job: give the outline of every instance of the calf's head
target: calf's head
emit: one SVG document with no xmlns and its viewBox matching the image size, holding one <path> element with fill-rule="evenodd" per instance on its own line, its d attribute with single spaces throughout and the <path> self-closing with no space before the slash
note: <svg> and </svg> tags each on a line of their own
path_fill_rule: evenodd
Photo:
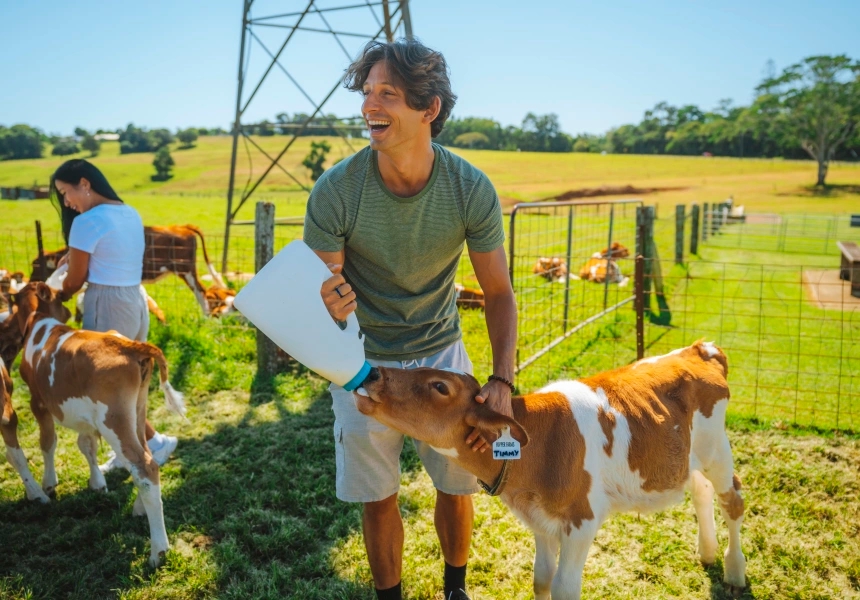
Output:
<svg viewBox="0 0 860 600">
<path fill-rule="evenodd" d="M 71 317 L 71 311 L 63 305 L 59 292 L 50 288 L 47 284 L 40 282 L 30 282 L 14 296 L 17 307 L 16 315 L 21 333 L 26 336 L 29 329 L 35 321 L 42 317 L 53 318 L 65 324 Z"/>
<path fill-rule="evenodd" d="M 438 448 L 457 448 L 465 445 L 465 439 L 473 427 L 478 428 L 487 441 L 494 441 L 504 427 L 510 427 L 511 434 L 524 447 L 528 442 L 528 435 L 523 427 L 514 419 L 498 413 L 481 403 L 476 402 L 475 397 L 481 392 L 481 386 L 473 376 L 458 372 L 428 368 L 408 369 L 396 369 L 381 367 L 372 369 L 363 386 L 368 395 L 355 394 L 357 407 L 359 411 L 398 431 Z"/>
</svg>

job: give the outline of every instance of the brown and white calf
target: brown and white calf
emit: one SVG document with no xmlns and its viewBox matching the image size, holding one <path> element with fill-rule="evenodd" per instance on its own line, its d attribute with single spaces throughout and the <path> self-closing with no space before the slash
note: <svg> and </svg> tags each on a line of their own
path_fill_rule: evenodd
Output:
<svg viewBox="0 0 860 600">
<path fill-rule="evenodd" d="M 590 547 L 601 524 L 614 512 L 629 511 L 642 513 L 658 511 L 683 500 L 685 490 L 691 490 L 699 525 L 698 554 L 703 564 L 715 563 L 718 547 L 714 519 L 713 496 L 716 489 L 720 508 L 728 527 L 728 546 L 724 556 L 724 581 L 733 594 L 745 588 L 745 558 L 741 550 L 740 535 L 744 505 L 724 424 L 729 397 L 726 356 L 714 344 L 699 342 L 689 347 L 578 381 L 558 381 L 533 394 L 512 399 L 513 420 L 473 401 L 482 387 L 472 376 L 433 369 L 374 369 L 363 386 L 368 396 L 355 394 L 358 410 L 397 430 L 429 444 L 489 484 L 499 487 L 502 501 L 533 531 L 536 541 L 534 589 L 536 600 L 580 599 L 583 568 Z M 510 427 L 512 437 L 521 443 L 521 459 L 504 462 L 493 459 L 493 452 L 475 453 L 464 442 L 473 427 L 479 428 L 487 439 L 496 439 L 503 428 Z"/>
<path fill-rule="evenodd" d="M 101 333 L 73 329 L 63 324 L 71 315 L 54 292 L 45 283 L 30 283 L 16 295 L 17 318 L 25 339 L 20 371 L 31 392 L 31 408 L 40 428 L 40 445 L 44 459 L 44 471 L 41 488 L 30 486 L 27 495 L 46 503 L 58 484 L 53 457 L 57 443 L 54 421 L 78 432 L 78 446 L 86 458 L 90 468 L 89 487 L 94 490 L 106 490 L 106 480 L 98 468 L 97 451 L 99 437 L 104 437 L 122 463 L 130 472 L 139 492 L 132 513 L 148 516 L 151 538 L 150 564 L 157 565 L 169 546 L 163 516 L 159 468 L 147 446 L 144 435 L 149 383 L 155 363 L 159 366 L 162 388 L 169 409 L 181 415 L 185 412 L 182 396 L 168 383 L 167 366 L 161 350 L 151 344 L 132 341 L 115 332 Z"/>
<path fill-rule="evenodd" d="M 622 258 L 627 258 L 630 254 L 629 250 L 624 246 L 618 242 L 613 242 L 611 246 L 593 254 L 591 258 L 581 267 L 579 277 L 582 280 L 603 283 L 608 279 L 611 283 L 617 283 L 621 286 L 627 283 L 628 278 L 624 277 L 616 260 Z"/>
</svg>

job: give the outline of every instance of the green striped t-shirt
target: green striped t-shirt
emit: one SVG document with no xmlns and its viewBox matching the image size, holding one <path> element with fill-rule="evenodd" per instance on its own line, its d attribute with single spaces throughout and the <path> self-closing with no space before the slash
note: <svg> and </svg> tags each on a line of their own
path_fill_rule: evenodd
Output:
<svg viewBox="0 0 860 600">
<path fill-rule="evenodd" d="M 428 183 L 415 197 L 401 198 L 394 195 L 384 186 L 378 171 L 376 152 L 367 147 L 327 170 L 317 182 L 309 197 L 304 228 L 304 240 L 312 249 L 330 252 L 345 250 L 344 275 L 357 294 L 357 317 L 365 337 L 366 355 L 378 359 L 411 359 L 431 355 L 461 338 L 454 280 L 465 241 L 472 252 L 488 252 L 497 249 L 504 241 L 501 207 L 496 192 L 486 175 L 462 159 L 434 143 L 435 165 Z"/>
</svg>

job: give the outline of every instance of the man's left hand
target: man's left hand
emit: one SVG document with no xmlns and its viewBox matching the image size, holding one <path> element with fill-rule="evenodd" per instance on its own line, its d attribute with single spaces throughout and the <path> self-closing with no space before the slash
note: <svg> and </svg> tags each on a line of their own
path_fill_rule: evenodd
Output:
<svg viewBox="0 0 860 600">
<path fill-rule="evenodd" d="M 511 389 L 504 383 L 496 380 L 492 380 L 483 386 L 481 392 L 475 397 L 475 401 L 486 404 L 491 410 L 507 416 L 513 418 L 511 402 Z M 477 428 L 474 427 L 466 439 L 466 444 L 471 446 L 473 451 L 478 451 L 485 452 L 492 444 L 485 439 Z"/>
</svg>

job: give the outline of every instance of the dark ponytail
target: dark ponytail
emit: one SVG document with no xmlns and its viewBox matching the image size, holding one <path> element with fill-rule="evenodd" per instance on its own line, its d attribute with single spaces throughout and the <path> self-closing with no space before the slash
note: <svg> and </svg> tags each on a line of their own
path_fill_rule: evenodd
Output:
<svg viewBox="0 0 860 600">
<path fill-rule="evenodd" d="M 50 178 L 51 200 L 61 218 L 63 236 L 67 246 L 73 220 L 79 213 L 71 208 L 65 206 L 63 194 L 60 193 L 56 186 L 56 181 L 61 181 L 70 185 L 78 185 L 83 177 L 90 182 L 92 191 L 109 200 L 122 202 L 100 170 L 91 163 L 83 159 L 71 159 L 61 165 Z"/>
</svg>

